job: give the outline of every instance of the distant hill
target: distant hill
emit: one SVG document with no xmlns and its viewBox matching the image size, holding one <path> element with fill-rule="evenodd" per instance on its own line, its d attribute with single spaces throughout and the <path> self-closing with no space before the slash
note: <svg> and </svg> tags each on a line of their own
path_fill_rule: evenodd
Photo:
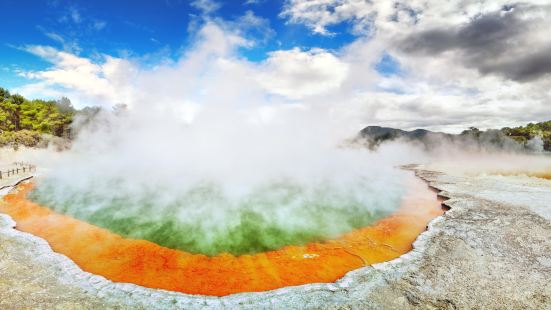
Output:
<svg viewBox="0 0 551 310">
<path fill-rule="evenodd" d="M 404 138 L 412 140 L 419 140 L 427 137 L 428 136 L 437 136 L 448 135 L 443 133 L 435 132 L 423 129 L 418 129 L 411 131 L 407 131 L 388 127 L 372 126 L 368 126 L 360 131 L 360 136 L 371 140 L 375 143 L 384 142 L 382 141 L 392 140 L 400 138 Z"/>
<path fill-rule="evenodd" d="M 505 149 L 511 150 L 546 151 L 551 151 L 551 121 L 550 121 L 513 128 L 492 129 L 484 131 L 472 127 L 459 134 L 451 134 L 420 129 L 409 131 L 387 127 L 373 126 L 366 127 L 359 132 L 358 139 L 367 143 L 368 147 L 373 148 L 378 147 L 381 143 L 398 139 L 421 144 L 429 149 L 434 148 L 445 143 L 451 143 L 471 148 L 492 150 Z"/>
<path fill-rule="evenodd" d="M 502 132 L 507 136 L 513 139 L 519 143 L 525 145 L 529 144 L 530 140 L 538 139 L 538 137 L 542 141 L 544 150 L 551 151 L 551 121 L 545 121 L 547 122 L 530 123 L 525 126 L 511 128 L 507 127 L 501 129 Z"/>
</svg>

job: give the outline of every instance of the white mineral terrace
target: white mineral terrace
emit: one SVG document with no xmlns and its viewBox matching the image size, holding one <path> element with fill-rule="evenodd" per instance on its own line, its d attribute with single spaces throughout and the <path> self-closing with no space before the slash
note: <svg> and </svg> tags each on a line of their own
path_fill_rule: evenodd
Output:
<svg viewBox="0 0 551 310">
<path fill-rule="evenodd" d="M 403 309 L 549 309 L 551 304 L 551 205 L 551 181 L 527 177 L 482 176 L 476 177 L 454 176 L 441 172 L 430 171 L 431 167 L 416 167 L 417 175 L 439 190 L 441 195 L 450 198 L 444 203 L 452 209 L 430 223 L 427 231 L 420 235 L 414 245 L 414 250 L 392 261 L 355 270 L 336 283 L 304 285 L 260 293 L 246 293 L 220 297 L 194 296 L 140 287 L 132 284 L 113 283 L 104 278 L 84 272 L 65 256 L 54 253 L 43 239 L 13 229 L 17 224 L 6 215 L 0 215 L 0 309 L 25 308 L 115 309 L 128 308 L 163 309 L 262 309 L 350 308 Z"/>
</svg>

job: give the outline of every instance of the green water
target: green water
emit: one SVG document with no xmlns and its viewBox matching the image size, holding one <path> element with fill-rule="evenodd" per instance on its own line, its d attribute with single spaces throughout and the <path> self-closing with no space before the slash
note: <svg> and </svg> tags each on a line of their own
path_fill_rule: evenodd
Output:
<svg viewBox="0 0 551 310">
<path fill-rule="evenodd" d="M 383 195 L 372 191 L 368 184 L 361 184 L 351 189 L 338 189 L 330 184 L 303 185 L 287 182 L 271 183 L 239 197 L 225 195 L 223 190 L 211 184 L 204 184 L 185 191 L 165 192 L 158 188 L 132 190 L 115 181 L 85 190 L 76 186 L 60 186 L 55 180 L 40 180 L 30 195 L 31 199 L 54 210 L 107 229 L 128 238 L 145 239 L 170 248 L 209 255 L 226 252 L 236 255 L 248 254 L 277 249 L 287 245 L 298 245 L 334 237 L 357 228 L 364 227 L 385 216 L 399 205 L 401 190 Z"/>
</svg>

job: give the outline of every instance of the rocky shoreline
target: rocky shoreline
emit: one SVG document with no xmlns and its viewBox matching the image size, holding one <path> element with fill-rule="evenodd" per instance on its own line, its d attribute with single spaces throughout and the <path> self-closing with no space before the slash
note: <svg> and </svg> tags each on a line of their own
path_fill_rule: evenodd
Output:
<svg viewBox="0 0 551 310">
<path fill-rule="evenodd" d="M 395 260 L 362 268 L 349 273 L 336 283 L 303 285 L 259 293 L 246 293 L 220 297 L 196 296 L 145 288 L 130 284 L 115 283 L 83 271 L 66 257 L 53 252 L 44 240 L 14 229 L 15 223 L 7 215 L 0 215 L 0 309 L 40 308 L 51 309 L 137 309 L 185 309 L 194 308 L 217 309 L 257 309 L 261 308 L 302 309 L 308 308 L 323 309 L 355 308 L 364 309 L 551 309 L 551 287 L 547 284 L 551 278 L 551 205 L 551 182 L 537 178 L 487 176 L 473 177 L 453 176 L 424 167 L 411 168 L 442 196 L 447 197 L 445 204 L 450 210 L 430 223 L 427 231 L 418 237 L 412 251 Z"/>
</svg>

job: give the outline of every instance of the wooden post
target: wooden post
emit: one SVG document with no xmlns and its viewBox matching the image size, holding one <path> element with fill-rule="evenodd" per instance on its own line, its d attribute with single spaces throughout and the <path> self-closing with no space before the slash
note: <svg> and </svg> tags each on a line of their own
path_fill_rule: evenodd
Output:
<svg viewBox="0 0 551 310">
<path fill-rule="evenodd" d="M 2 179 L 2 171 L 0 171 L 0 179 Z"/>
</svg>

